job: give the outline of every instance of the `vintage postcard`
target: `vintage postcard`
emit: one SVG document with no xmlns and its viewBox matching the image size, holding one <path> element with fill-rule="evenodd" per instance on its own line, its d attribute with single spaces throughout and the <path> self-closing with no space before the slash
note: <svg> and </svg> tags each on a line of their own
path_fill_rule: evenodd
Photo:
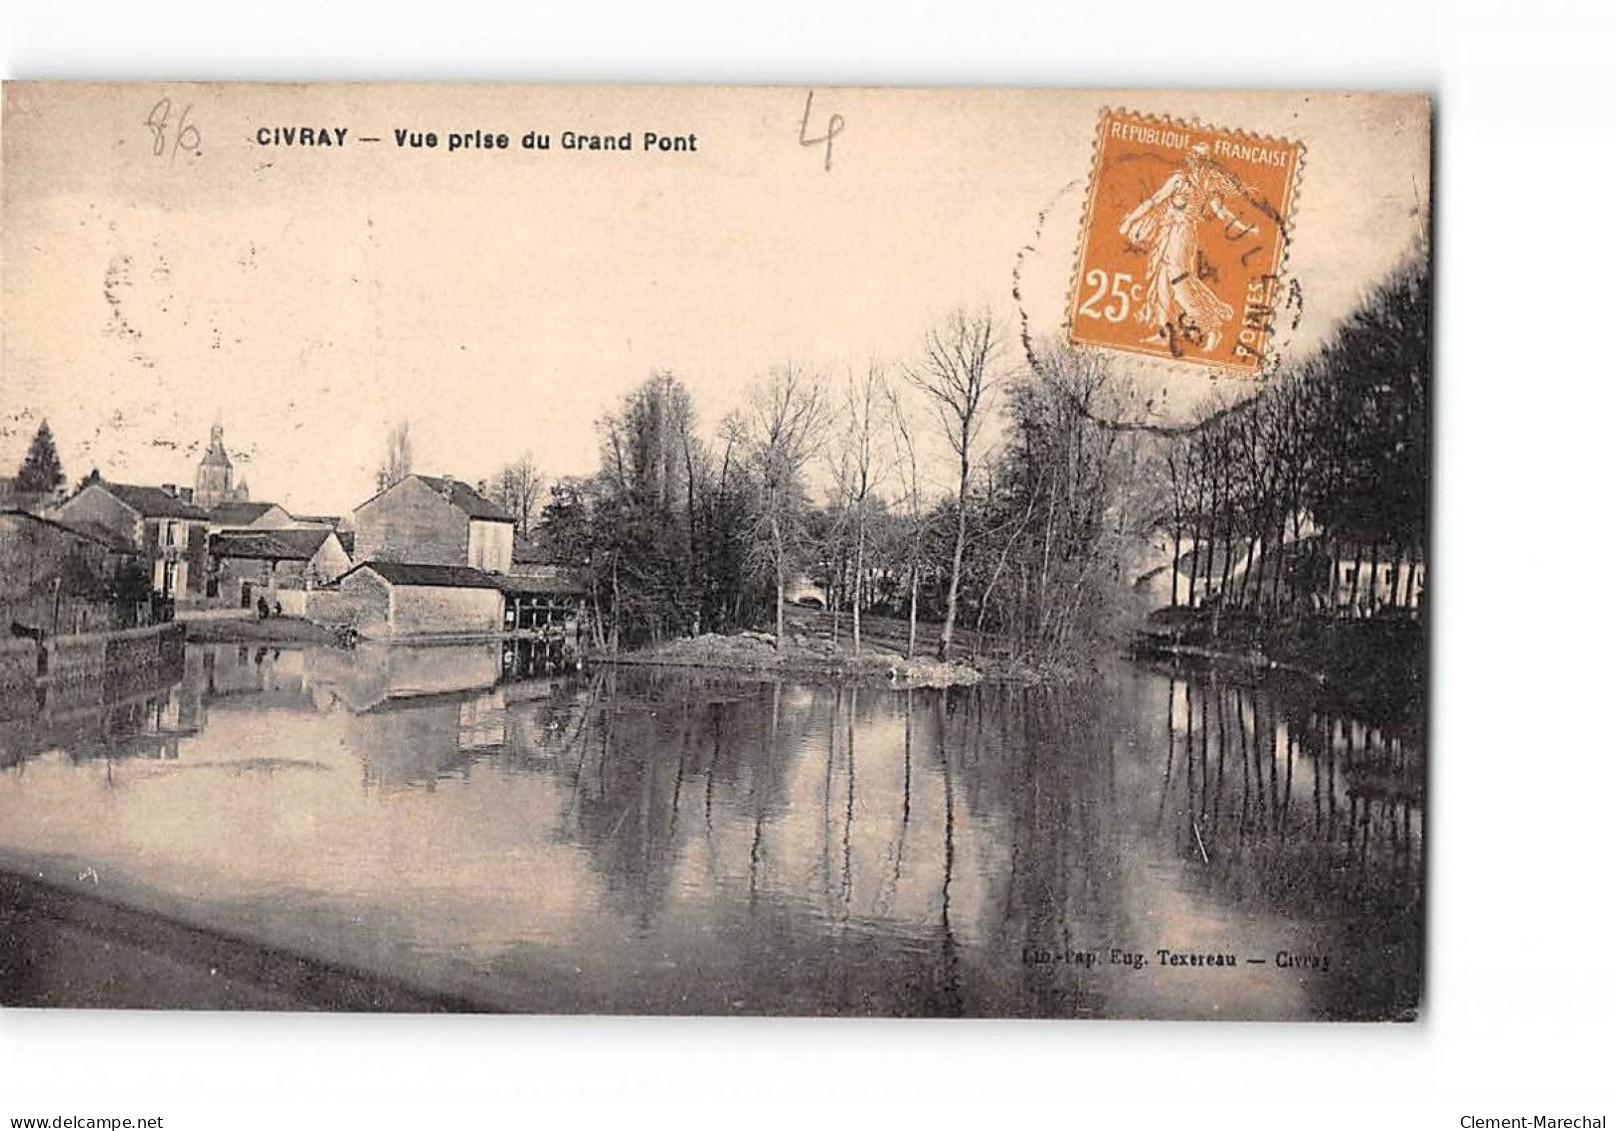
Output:
<svg viewBox="0 0 1616 1131">
<path fill-rule="evenodd" d="M 6 83 L 0 125 L 0 1004 L 41 1007 L 1278 1020 L 1410 1020 L 1420 1013 L 1424 972 L 1432 110 L 1425 95 L 1387 92 Z"/>
</svg>

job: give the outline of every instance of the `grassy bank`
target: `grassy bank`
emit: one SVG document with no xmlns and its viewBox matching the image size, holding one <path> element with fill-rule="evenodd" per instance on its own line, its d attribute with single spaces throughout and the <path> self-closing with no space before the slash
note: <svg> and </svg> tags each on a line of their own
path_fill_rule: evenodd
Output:
<svg viewBox="0 0 1616 1131">
<path fill-rule="evenodd" d="M 977 684 L 983 675 L 969 665 L 926 658 L 909 660 L 885 648 L 871 644 L 855 655 L 849 648 L 820 639 L 799 636 L 777 651 L 772 634 L 745 632 L 732 635 L 708 634 L 692 638 L 683 638 L 629 653 L 596 655 L 593 661 L 625 665 L 709 668 L 763 674 L 800 675 L 843 680 L 879 681 L 911 687 L 941 687 Z"/>
<path fill-rule="evenodd" d="M 1317 681 L 1335 702 L 1366 720 L 1417 726 L 1423 725 L 1426 701 L 1427 643 L 1423 621 L 1401 618 L 1342 619 L 1328 618 L 1259 619 L 1248 614 L 1178 609 L 1154 613 L 1137 646 L 1146 654 L 1180 656 L 1260 671 L 1281 671 Z"/>
</svg>

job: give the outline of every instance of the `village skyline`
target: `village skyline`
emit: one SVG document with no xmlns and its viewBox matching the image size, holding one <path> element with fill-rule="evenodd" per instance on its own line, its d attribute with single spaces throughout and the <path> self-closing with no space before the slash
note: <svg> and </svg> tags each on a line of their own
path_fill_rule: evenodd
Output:
<svg viewBox="0 0 1616 1131">
<path fill-rule="evenodd" d="M 27 111 L 28 88 L 13 86 L 4 203 L 16 217 L 3 248 L 8 325 L 0 381 L 0 470 L 16 466 L 41 418 L 50 419 L 68 472 L 159 483 L 183 477 L 218 421 L 255 493 L 321 512 L 349 508 L 366 498 L 389 429 L 410 419 L 420 468 L 474 480 L 529 450 L 548 476 L 587 473 L 597 457 L 596 420 L 652 372 L 671 371 L 696 394 L 701 432 L 712 435 L 755 378 L 780 364 L 799 363 L 837 382 L 875 360 L 898 368 L 953 309 L 990 310 L 1003 322 L 1053 336 L 1062 321 L 1100 92 L 1008 92 L 963 102 L 937 92 L 821 91 L 816 106 L 847 118 L 832 167 L 797 138 L 805 90 L 751 90 L 720 102 L 691 93 L 530 91 L 522 108 L 471 92 L 487 122 L 665 120 L 700 130 L 701 152 L 648 158 L 628 175 L 615 154 L 576 155 L 566 167 L 509 154 L 332 154 L 234 143 L 266 120 L 433 121 L 441 93 L 273 90 L 247 104 L 227 88 L 181 86 L 168 95 L 191 100 L 202 154 L 152 163 L 148 88 L 86 86 L 58 109 L 82 143 L 36 159 L 51 143 Z M 1290 268 L 1308 283 L 1290 350 L 1305 353 L 1408 251 L 1429 193 L 1422 100 L 1366 97 L 1301 102 L 1283 113 L 1254 95 L 1176 95 L 1175 106 L 1308 138 L 1310 147 Z M 1168 392 L 1169 411 L 1189 412 L 1208 382 L 1165 366 L 1142 372 Z"/>
</svg>

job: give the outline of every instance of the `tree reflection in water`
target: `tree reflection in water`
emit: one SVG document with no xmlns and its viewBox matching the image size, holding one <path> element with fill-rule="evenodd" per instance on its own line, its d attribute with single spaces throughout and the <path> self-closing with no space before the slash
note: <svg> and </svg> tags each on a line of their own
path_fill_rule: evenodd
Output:
<svg viewBox="0 0 1616 1131">
<path fill-rule="evenodd" d="M 1308 689 L 1242 686 L 1212 673 L 1116 666 L 1073 688 L 982 687 L 941 691 L 727 680 L 684 670 L 603 669 L 584 677 L 519 679 L 489 649 L 269 652 L 191 648 L 180 682 L 138 700 L 96 704 L 89 723 L 65 709 L 5 722 L 10 772 L 0 780 L 0 849 L 10 858 L 95 856 L 183 899 L 197 920 L 507 1006 L 535 1010 L 1091 1016 L 1393 1017 L 1419 1002 L 1424 758 L 1417 737 L 1390 733 L 1331 711 Z M 156 744 L 172 773 L 137 773 L 113 823 L 81 771 Z M 1158 965 L 1158 949 L 1237 953 L 1237 971 L 1173 970 Z M 1278 968 L 1279 952 L 1330 957 L 1329 971 Z M 206 817 L 212 849 L 173 834 Z"/>
</svg>

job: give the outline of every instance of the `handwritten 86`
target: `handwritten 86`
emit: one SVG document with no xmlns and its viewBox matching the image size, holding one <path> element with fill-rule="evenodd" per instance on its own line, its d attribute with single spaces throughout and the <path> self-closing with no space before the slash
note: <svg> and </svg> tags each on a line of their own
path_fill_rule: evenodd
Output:
<svg viewBox="0 0 1616 1131">
<path fill-rule="evenodd" d="M 169 135 L 172 105 L 169 98 L 164 97 L 153 106 L 144 123 L 153 135 L 153 156 L 162 156 L 166 153 L 173 161 L 181 150 L 187 150 L 195 156 L 200 153 L 201 137 L 200 132 L 195 125 L 188 121 L 192 106 L 187 104 L 179 117 L 171 139 Z"/>
<path fill-rule="evenodd" d="M 1111 275 L 1103 269 L 1096 268 L 1089 271 L 1085 277 L 1085 285 L 1094 288 L 1093 293 L 1079 306 L 1078 315 L 1117 323 L 1122 322 L 1128 315 L 1131 305 L 1141 302 L 1141 284 L 1134 282 L 1131 274 L 1121 272 Z M 1112 299 L 1101 309 L 1095 309 L 1096 305 L 1107 298 Z"/>
</svg>

